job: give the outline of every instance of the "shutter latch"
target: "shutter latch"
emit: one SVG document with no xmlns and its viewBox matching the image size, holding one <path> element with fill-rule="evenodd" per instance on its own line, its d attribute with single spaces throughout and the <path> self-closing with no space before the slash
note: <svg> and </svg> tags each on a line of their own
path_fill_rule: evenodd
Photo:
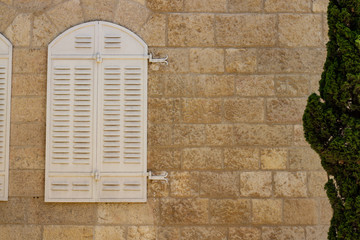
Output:
<svg viewBox="0 0 360 240">
<path fill-rule="evenodd" d="M 168 60 L 168 56 L 167 56 L 163 58 L 153 58 L 152 53 L 150 53 L 149 56 L 149 62 L 154 63 L 166 63 L 164 64 L 168 65 L 168 61 L 166 60 Z"/>
<path fill-rule="evenodd" d="M 99 51 L 96 55 L 96 59 L 97 63 L 101 63 L 102 62 L 102 58 L 100 53 Z"/>
<path fill-rule="evenodd" d="M 100 179 L 100 174 L 98 170 L 97 169 L 94 173 L 94 175 L 95 181 L 99 181 Z"/>
<path fill-rule="evenodd" d="M 168 181 L 168 177 L 167 179 L 168 173 L 164 171 L 162 171 L 161 174 L 157 175 L 152 175 L 152 172 L 150 171 L 149 170 L 148 175 L 149 180 L 161 181 L 165 181 L 167 183 Z"/>
</svg>

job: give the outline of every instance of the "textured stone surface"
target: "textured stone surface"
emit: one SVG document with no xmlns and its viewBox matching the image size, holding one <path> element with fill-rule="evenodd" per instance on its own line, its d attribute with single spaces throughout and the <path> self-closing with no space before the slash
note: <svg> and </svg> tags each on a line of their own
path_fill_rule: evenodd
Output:
<svg viewBox="0 0 360 240">
<path fill-rule="evenodd" d="M 171 227 L 159 227 L 158 230 L 158 240 L 166 240 L 170 239 L 175 240 L 180 240 L 180 230 L 179 228 Z"/>
<path fill-rule="evenodd" d="M 221 100 L 217 99 L 198 99 L 200 98 L 193 99 L 189 99 L 191 98 L 182 100 L 182 116 L 183 122 L 188 123 L 217 123 L 221 122 Z"/>
<path fill-rule="evenodd" d="M 302 116 L 306 106 L 306 98 L 294 99 L 284 98 L 280 98 L 278 99 L 269 99 L 267 100 L 266 109 L 267 109 L 266 118 L 267 121 L 273 123 L 301 123 L 302 119 Z"/>
<path fill-rule="evenodd" d="M 271 172 L 244 172 L 240 174 L 240 191 L 242 196 L 249 197 L 270 197 L 272 193 L 272 176 Z"/>
<path fill-rule="evenodd" d="M 0 225 L 0 235 L 2 239 L 11 240 L 20 240 L 27 239 L 38 240 L 42 239 L 41 232 L 41 226 L 27 225 Z"/>
<path fill-rule="evenodd" d="M 310 197 L 327 197 L 326 192 L 324 189 L 325 183 L 329 180 L 325 171 L 320 171 L 322 172 L 309 172 L 308 183 Z"/>
<path fill-rule="evenodd" d="M 46 73 L 47 69 L 46 70 L 47 64 L 47 53 L 46 49 L 34 49 L 18 48 L 14 48 L 13 51 L 13 73 L 27 73 L 25 74 L 34 73 L 38 74 L 41 73 Z"/>
<path fill-rule="evenodd" d="M 32 123 L 28 124 L 11 124 L 11 133 L 12 137 L 10 141 L 10 145 L 13 146 L 44 146 L 45 144 L 45 128 L 44 124 L 35 124 Z"/>
<path fill-rule="evenodd" d="M 184 0 L 184 3 L 185 11 L 194 12 L 224 12 L 226 11 L 227 1 L 225 0 Z"/>
<path fill-rule="evenodd" d="M 191 146 L 202 146 L 205 142 L 205 127 L 206 126 L 197 124 L 195 125 L 188 124 L 183 124 L 179 125 L 175 125 L 173 130 L 174 132 L 174 145 Z"/>
<path fill-rule="evenodd" d="M 188 79 L 189 84 L 186 84 L 185 87 L 193 87 L 193 93 L 192 91 L 193 96 L 204 97 L 222 97 L 233 96 L 235 91 L 234 88 L 234 80 L 235 82 L 234 76 L 228 75 L 198 75 Z"/>
<path fill-rule="evenodd" d="M 84 18 L 86 21 L 93 20 L 100 20 L 98 19 L 112 21 L 113 19 L 115 9 L 117 2 L 116 0 L 104 0 L 100 1 L 92 0 L 81 0 L 84 14 Z"/>
<path fill-rule="evenodd" d="M 199 195 L 199 178 L 198 173 L 194 172 L 174 172 L 170 173 L 169 178 L 171 179 L 170 184 L 170 195 L 173 197 L 195 197 Z"/>
<path fill-rule="evenodd" d="M 58 5 L 54 8 L 48 11 L 48 15 L 52 21 L 58 28 L 61 32 L 72 26 L 82 22 L 83 18 L 82 9 L 80 5 L 80 0 L 71 0 L 69 1 L 65 1 L 65 2 Z"/>
<path fill-rule="evenodd" d="M 316 12 L 325 12 L 327 11 L 327 7 L 329 2 L 329 0 L 313 0 L 313 11 Z"/>
<path fill-rule="evenodd" d="M 230 172 L 215 173 L 211 172 L 201 172 L 200 175 L 200 197 L 215 197 L 219 196 L 226 197 L 239 197 L 239 174 Z"/>
<path fill-rule="evenodd" d="M 317 227 L 309 226 L 311 227 L 306 227 L 306 232 L 307 240 L 326 240 L 329 238 L 327 238 L 329 227 L 330 226 L 315 226 Z"/>
<path fill-rule="evenodd" d="M 45 118 L 46 114 L 45 112 L 46 108 L 46 99 L 43 97 L 13 97 L 12 100 L 11 122 L 45 122 Z"/>
<path fill-rule="evenodd" d="M 306 197 L 307 195 L 306 177 L 306 173 L 304 172 L 276 172 L 274 175 L 274 192 L 275 196 L 280 197 Z"/>
<path fill-rule="evenodd" d="M 261 11 L 262 7 L 262 0 L 229 0 L 228 3 L 229 8 L 228 6 L 230 12 L 257 12 Z"/>
<path fill-rule="evenodd" d="M 175 11 L 173 12 L 181 11 L 183 8 L 183 1 L 185 0 L 147 0 L 147 6 L 151 9 L 155 11 L 166 11 L 170 12 Z"/>
<path fill-rule="evenodd" d="M 261 231 L 259 228 L 247 227 L 240 227 L 234 228 L 236 227 L 233 227 L 229 228 L 229 240 L 245 240 L 243 239 L 250 240 L 260 240 L 261 238 Z"/>
<path fill-rule="evenodd" d="M 171 123 L 175 120 L 179 113 L 174 107 L 175 102 L 173 99 L 157 98 L 152 98 L 148 100 L 148 121 L 152 123 Z"/>
<path fill-rule="evenodd" d="M 234 144 L 233 137 L 233 126 L 229 124 L 207 124 L 206 127 L 205 131 L 206 137 L 206 144 L 214 146 L 230 146 Z"/>
<path fill-rule="evenodd" d="M 7 200 L 9 201 L 4 201 L 0 202 L 0 223 L 3 224 L 21 224 L 27 222 L 27 218 L 26 217 L 29 205 L 27 204 L 29 203 L 28 199 L 22 198 L 15 198 L 11 197 Z"/>
<path fill-rule="evenodd" d="M 269 170 L 274 169 L 286 169 L 287 163 L 287 158 L 288 154 L 286 149 L 272 148 L 265 148 L 267 149 L 262 149 L 260 153 L 261 164 L 261 168 Z"/>
<path fill-rule="evenodd" d="M 152 226 L 130 226 L 128 229 L 128 235 L 127 239 L 130 240 L 156 240 L 156 228 Z"/>
<path fill-rule="evenodd" d="M 167 149 L 152 148 L 148 150 L 148 166 L 150 169 L 159 170 L 170 170 L 179 169 L 180 167 L 181 161 L 180 156 L 181 158 L 181 153 L 179 150 Z"/>
<path fill-rule="evenodd" d="M 230 200 L 232 199 L 221 199 L 217 200 L 210 200 L 210 224 L 240 224 L 249 223 L 251 216 L 250 210 L 251 206 L 250 200 L 244 199 Z"/>
<path fill-rule="evenodd" d="M 289 166 L 291 170 L 318 170 L 322 169 L 321 165 L 321 161 L 318 155 L 315 151 L 308 147 L 309 148 L 301 148 L 291 149 L 289 152 Z"/>
<path fill-rule="evenodd" d="M 32 15 L 23 13 L 24 14 L 21 14 L 17 15 L 9 27 L 6 29 L 5 34 L 9 39 L 12 43 L 13 45 L 18 46 L 28 46 L 30 45 L 30 41 L 31 35 L 30 36 L 31 28 L 31 16 Z"/>
<path fill-rule="evenodd" d="M 12 96 L 23 95 L 44 96 L 46 95 L 46 75 L 44 74 L 13 74 L 12 77 Z"/>
<path fill-rule="evenodd" d="M 93 239 L 93 227 L 89 226 L 62 226 L 50 225 L 48 226 L 44 226 L 43 238 L 41 239 L 46 240 L 52 240 L 56 239 L 61 240 L 89 240 Z"/>
<path fill-rule="evenodd" d="M 124 0 L 120 0 L 117 6 L 118 6 L 115 12 L 114 22 L 119 24 L 134 31 L 136 31 L 140 30 L 142 26 L 146 23 L 147 19 L 150 14 L 150 11 L 144 6 L 138 3 L 130 1 Z M 130 11 L 133 14 L 129 14 Z"/>
<path fill-rule="evenodd" d="M 182 152 L 182 167 L 183 169 L 192 170 L 202 170 L 221 169 L 222 167 L 222 153 L 221 149 L 213 148 L 185 148 Z"/>
<path fill-rule="evenodd" d="M 52 2 L 51 0 L 31 0 L 33 1 L 25 0 L 13 0 L 13 3 L 15 7 L 21 9 L 19 10 L 28 11 L 41 10 L 49 6 Z"/>
<path fill-rule="evenodd" d="M 9 176 L 10 181 L 11 183 L 9 187 L 9 196 L 43 196 L 44 194 L 44 178 L 45 178 L 43 170 L 11 170 Z"/>
<path fill-rule="evenodd" d="M 256 224 L 277 224 L 282 222 L 282 200 L 278 199 L 255 199 L 253 200 L 252 201 L 252 208 L 253 222 Z"/>
<path fill-rule="evenodd" d="M 42 47 L 46 46 L 55 38 L 58 33 L 57 29 L 53 26 L 46 14 L 40 14 L 42 15 L 34 16 L 33 29 L 33 33 L 32 46 L 38 47 Z"/>
<path fill-rule="evenodd" d="M 318 223 L 317 205 L 315 200 L 309 199 L 285 199 L 284 202 L 284 221 L 286 224 L 290 224 L 294 225 L 299 224 L 305 224 L 310 225 Z"/>
<path fill-rule="evenodd" d="M 263 227 L 262 230 L 262 240 L 274 240 L 272 239 L 281 240 L 302 240 L 306 239 L 305 236 L 305 230 L 301 227 Z"/>
<path fill-rule="evenodd" d="M 226 228 L 206 227 L 186 227 L 182 229 L 181 234 L 181 239 L 192 240 L 204 239 L 211 240 L 227 240 L 227 230 Z"/>
<path fill-rule="evenodd" d="M 160 72 L 175 73 L 179 74 L 180 73 L 185 73 L 189 72 L 190 67 L 190 63 L 189 58 L 190 50 L 186 49 L 172 48 L 168 48 L 164 49 L 150 49 L 151 52 L 153 52 L 153 56 L 156 57 L 161 57 L 168 56 L 168 60 L 169 64 L 167 65 L 151 64 L 149 65 L 149 69 Z"/>
<path fill-rule="evenodd" d="M 293 0 L 290 5 L 289 2 L 285 0 L 266 0 L 265 3 L 265 10 L 269 12 L 310 12 L 311 10 L 311 6 L 310 1 L 306 0 Z"/>
<path fill-rule="evenodd" d="M 306 141 L 304 136 L 304 132 L 303 127 L 302 125 L 295 125 L 294 128 L 294 145 L 299 146 L 309 146 L 309 145 Z"/>
<path fill-rule="evenodd" d="M 275 90 L 274 77 L 270 75 L 263 75 L 265 76 L 257 75 L 251 75 L 249 76 L 238 76 L 237 75 L 235 84 L 236 88 L 236 94 L 240 96 L 254 97 L 263 96 L 274 96 L 275 94 Z"/>
<path fill-rule="evenodd" d="M 309 93 L 309 75 L 281 75 L 275 77 L 275 88 L 276 94 L 277 96 L 286 97 L 306 97 Z"/>
<path fill-rule="evenodd" d="M 328 199 L 326 198 L 319 200 L 320 216 L 319 218 L 320 224 L 325 224 L 329 225 L 333 214 L 333 211 L 330 204 Z"/>
<path fill-rule="evenodd" d="M 233 123 L 244 122 L 248 123 L 257 122 L 264 122 L 264 113 L 265 111 L 264 100 L 260 98 L 260 99 L 237 98 L 233 98 L 224 100 L 224 119 L 228 121 Z"/>
<path fill-rule="evenodd" d="M 5 30 L 14 19 L 16 15 L 16 10 L 6 5 L 1 4 L 0 7 L 0 29 L 2 32 L 5 31 Z"/>
<path fill-rule="evenodd" d="M 115 226 L 96 226 L 95 228 L 94 239 L 97 240 L 104 240 L 102 239 L 111 240 L 125 240 L 125 227 Z"/>
<path fill-rule="evenodd" d="M 225 169 L 236 170 L 254 170 L 259 169 L 259 156 L 260 154 L 258 149 L 254 148 L 230 148 L 224 150 L 224 167 Z"/>
<path fill-rule="evenodd" d="M 170 145 L 172 142 L 172 134 L 171 136 L 172 129 L 170 125 L 168 124 L 161 124 L 157 125 L 148 125 L 148 144 L 151 146 L 159 146 Z"/>
<path fill-rule="evenodd" d="M 253 73 L 256 71 L 257 63 L 256 49 L 236 49 L 230 48 L 232 49 L 226 49 L 225 54 L 226 62 L 225 60 L 226 67 L 226 71 L 230 73 Z"/>
<path fill-rule="evenodd" d="M 200 48 L 190 49 L 190 70 L 195 73 L 220 73 L 224 72 L 224 50 L 222 49 L 206 48 L 198 49 Z"/>
<path fill-rule="evenodd" d="M 45 152 L 45 148 L 42 146 L 36 146 L 32 147 L 11 147 L 10 150 L 10 169 L 44 169 L 45 163 L 44 164 Z"/>
<path fill-rule="evenodd" d="M 166 38 L 166 27 L 165 29 L 166 23 L 166 15 L 162 14 L 152 14 L 148 20 L 143 26 L 139 32 L 139 34 L 149 46 L 165 46 Z"/>
</svg>

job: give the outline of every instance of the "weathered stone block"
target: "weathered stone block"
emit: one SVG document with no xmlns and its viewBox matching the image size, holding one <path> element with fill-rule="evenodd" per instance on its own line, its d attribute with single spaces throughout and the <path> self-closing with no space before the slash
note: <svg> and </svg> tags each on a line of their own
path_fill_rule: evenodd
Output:
<svg viewBox="0 0 360 240">
<path fill-rule="evenodd" d="M 44 74 L 13 74 L 12 77 L 12 96 L 25 95 L 41 96 L 45 96 L 46 94 L 46 75 Z"/>
<path fill-rule="evenodd" d="M 260 240 L 261 238 L 261 231 L 259 228 L 249 227 L 230 227 L 229 230 L 229 240 Z"/>
<path fill-rule="evenodd" d="M 329 239 L 327 237 L 329 228 L 330 227 L 326 225 L 324 226 L 310 226 L 306 227 L 306 232 L 307 240 L 325 240 Z"/>
<path fill-rule="evenodd" d="M 11 147 L 10 150 L 10 169 L 44 169 L 45 165 L 45 148 L 42 146 L 35 147 L 37 146 L 33 147 Z"/>
<path fill-rule="evenodd" d="M 250 200 L 246 199 L 238 199 L 234 200 L 230 199 L 216 199 L 210 201 L 210 224 L 242 224 L 249 223 L 251 218 L 251 205 Z"/>
<path fill-rule="evenodd" d="M 287 158 L 288 154 L 286 149 L 282 148 L 266 148 L 261 150 L 260 154 L 261 164 L 261 168 L 264 169 L 269 170 L 273 170 L 278 169 L 278 170 L 282 169 L 286 169 L 287 165 Z"/>
<path fill-rule="evenodd" d="M 290 5 L 289 2 L 285 0 L 266 0 L 265 3 L 265 10 L 268 12 L 310 12 L 311 10 L 311 6 L 310 1 L 306 0 L 293 0 Z"/>
<path fill-rule="evenodd" d="M 305 236 L 305 232 L 304 228 L 300 227 L 263 227 L 262 230 L 262 240 L 274 240 L 272 239 L 281 240 L 302 240 L 306 239 Z"/>
<path fill-rule="evenodd" d="M 275 196 L 280 197 L 307 197 L 306 175 L 306 173 L 304 172 L 276 172 L 274 176 L 274 192 Z"/>
<path fill-rule="evenodd" d="M 42 239 L 41 232 L 41 226 L 31 225 L 0 225 L 0 235 L 2 239 L 7 240 L 22 240 L 27 239 L 38 240 Z"/>
<path fill-rule="evenodd" d="M 228 75 L 196 75 L 191 78 L 192 79 L 188 79 L 192 84 L 193 82 L 193 95 L 197 97 L 222 97 L 233 96 L 235 92 L 234 85 L 234 76 Z M 187 87 L 188 85 L 184 86 Z"/>
<path fill-rule="evenodd" d="M 46 114 L 46 99 L 43 97 L 13 97 L 11 102 L 12 106 L 11 113 L 11 121 L 14 122 L 45 122 Z"/>
<path fill-rule="evenodd" d="M 47 12 L 48 15 L 52 21 L 58 28 L 60 32 L 65 30 L 70 27 L 82 22 L 83 22 L 83 17 L 81 5 L 80 0 L 71 0 L 62 3 L 56 6 Z"/>
<path fill-rule="evenodd" d="M 303 127 L 302 125 L 295 125 L 294 128 L 294 145 L 299 146 L 307 146 L 308 148 L 309 144 L 306 141 L 304 136 L 304 132 Z"/>
<path fill-rule="evenodd" d="M 188 73 L 190 68 L 190 64 L 189 57 L 190 51 L 189 49 L 179 48 L 153 48 L 148 50 L 153 53 L 153 57 L 161 57 L 168 56 L 168 59 L 169 65 L 161 64 L 150 64 L 149 66 L 150 70 L 161 72 L 172 73 L 178 73 L 176 74 L 184 73 Z"/>
<path fill-rule="evenodd" d="M 228 1 L 229 11 L 232 12 L 258 12 L 262 10 L 262 0 L 230 0 Z"/>
<path fill-rule="evenodd" d="M 173 197 L 194 197 L 199 196 L 199 174 L 196 172 L 172 172 L 169 174 L 170 184 L 170 195 Z"/>
<path fill-rule="evenodd" d="M 150 169 L 162 171 L 160 170 L 171 170 L 178 169 L 180 168 L 181 160 L 181 151 L 179 150 L 163 148 L 150 148 L 148 151 L 148 168 Z"/>
<path fill-rule="evenodd" d="M 140 30 L 139 34 L 149 46 L 165 46 L 166 42 L 166 15 L 164 14 L 152 14 L 150 17 Z"/>
<path fill-rule="evenodd" d="M 295 99 L 293 98 L 278 98 L 274 99 L 267 99 L 266 110 L 267 108 L 266 119 L 267 121 L 273 123 L 301 123 L 303 114 L 307 103 L 306 98 Z"/>
<path fill-rule="evenodd" d="M 155 125 L 149 124 L 148 127 L 148 144 L 151 146 L 160 146 L 171 145 L 172 143 L 172 126 L 169 124 L 159 124 Z"/>
<path fill-rule="evenodd" d="M 45 15 L 47 14 L 40 14 L 42 15 L 34 16 L 33 29 L 32 28 L 33 36 L 32 43 L 31 43 L 33 47 L 44 47 L 48 45 L 56 36 L 58 34 L 58 30 L 54 26 L 49 20 L 49 18 Z"/>
<path fill-rule="evenodd" d="M 155 124 L 158 123 L 164 123 L 162 124 L 169 123 L 173 123 L 176 118 L 177 115 L 179 114 L 174 107 L 175 101 L 174 103 L 174 99 L 162 98 L 149 98 L 148 103 L 148 121 Z"/>
<path fill-rule="evenodd" d="M 199 78 L 203 78 L 200 76 L 193 76 L 186 74 L 169 74 L 163 76 L 164 84 L 164 93 L 166 97 L 194 97 L 194 93 L 195 89 L 194 84 L 195 81 L 198 81 Z"/>
<path fill-rule="evenodd" d="M 45 144 L 45 124 L 37 124 L 30 123 L 32 124 L 11 124 L 11 136 L 10 145 L 13 146 L 40 146 L 38 145 L 44 146 Z"/>
<path fill-rule="evenodd" d="M 307 97 L 309 94 L 309 79 L 309 75 L 281 75 L 275 77 L 275 84 L 276 94 L 277 96 L 286 97 Z"/>
<path fill-rule="evenodd" d="M 317 207 L 316 201 L 312 199 L 285 199 L 284 202 L 284 221 L 286 224 L 297 225 L 304 224 L 308 225 L 312 225 L 317 224 L 318 220 Z"/>
<path fill-rule="evenodd" d="M 256 49 L 236 49 L 230 48 L 232 49 L 226 49 L 225 53 L 225 57 L 226 71 L 229 73 L 253 73 L 256 71 L 257 63 Z"/>
<path fill-rule="evenodd" d="M 227 229 L 222 227 L 184 227 L 181 232 L 181 235 L 182 239 L 193 240 L 205 239 L 210 240 L 227 240 Z"/>
<path fill-rule="evenodd" d="M 222 49 L 208 48 L 193 48 L 195 49 L 190 49 L 190 71 L 196 73 L 223 73 L 224 71 L 224 50 Z"/>
<path fill-rule="evenodd" d="M 50 0 L 34 0 L 30 1 L 26 0 L 13 0 L 13 5 L 23 11 L 40 11 L 51 5 L 52 1 Z"/>
<path fill-rule="evenodd" d="M 307 147 L 308 148 L 298 148 L 290 149 L 289 154 L 289 168 L 292 170 L 320 170 L 322 169 L 321 162 L 319 155 L 313 150 L 311 148 Z"/>
<path fill-rule="evenodd" d="M 152 71 L 148 72 L 148 96 L 149 98 L 154 97 L 162 97 L 164 94 L 164 83 L 167 76 L 166 74 L 158 74 L 155 72 Z"/>
<path fill-rule="evenodd" d="M 252 207 L 253 223 L 256 224 L 268 224 L 272 225 L 277 224 L 282 222 L 282 200 L 280 199 L 253 199 L 252 202 Z"/>
<path fill-rule="evenodd" d="M 133 31 L 139 31 L 141 27 L 145 24 L 148 19 L 150 12 L 146 7 L 141 4 L 135 2 L 124 0 L 120 0 L 117 6 L 117 8 L 115 12 L 114 22 L 120 24 L 120 25 L 130 29 Z"/>
<path fill-rule="evenodd" d="M 185 0 L 184 7 L 186 8 L 183 10 L 187 11 L 192 12 L 226 12 L 226 7 L 227 3 L 226 0 Z"/>
<path fill-rule="evenodd" d="M 45 178 L 43 170 L 11 170 L 9 174 L 9 180 L 11 184 L 9 184 L 9 196 L 30 196 L 35 197 L 44 195 L 44 178 Z"/>
<path fill-rule="evenodd" d="M 44 226 L 43 237 L 42 239 L 45 240 L 63 239 L 70 240 L 89 240 L 93 239 L 93 227 L 91 226 L 69 226 L 65 225 L 61 226 L 51 225 L 47 225 L 49 226 Z"/>
<path fill-rule="evenodd" d="M 210 124 L 212 125 L 207 124 L 205 129 L 206 135 L 206 144 L 212 145 L 215 146 L 224 146 L 222 145 L 230 146 L 234 144 L 233 137 L 233 126 L 229 124 Z"/>
<path fill-rule="evenodd" d="M 225 99 L 223 104 L 224 112 L 224 118 L 228 121 L 234 123 L 244 122 L 249 123 L 258 122 L 263 122 L 264 120 L 265 106 L 264 99 L 258 98 L 259 99 L 239 98 L 231 98 L 229 99 Z"/>
<path fill-rule="evenodd" d="M 163 181 L 148 181 L 147 194 L 148 197 L 151 198 L 155 198 L 168 197 L 169 195 L 169 184 Z"/>
<path fill-rule="evenodd" d="M 99 20 L 99 19 L 103 20 L 112 21 L 116 7 L 117 1 L 115 0 L 104 0 L 100 1 L 92 0 L 82 0 L 82 8 L 83 6 L 84 17 L 85 21 L 95 20 Z"/>
<path fill-rule="evenodd" d="M 327 11 L 327 7 L 329 2 L 329 0 L 313 0 L 313 12 L 325 12 Z"/>
<path fill-rule="evenodd" d="M 324 199 L 320 199 L 319 202 L 320 200 L 319 206 L 320 204 L 320 216 L 319 221 L 320 224 L 324 224 L 329 225 L 333 214 L 333 211 L 328 199 L 326 198 Z"/>
<path fill-rule="evenodd" d="M 202 148 L 187 148 L 183 149 L 182 154 L 182 168 L 188 170 L 212 170 L 221 169 L 222 167 L 222 149 L 204 147 Z"/>
<path fill-rule="evenodd" d="M 170 12 L 178 12 L 183 10 L 183 5 L 184 0 L 147 0 L 147 7 L 155 11 Z"/>
<path fill-rule="evenodd" d="M 217 123 L 221 122 L 222 117 L 221 108 L 221 99 L 213 99 L 193 98 L 189 98 L 182 101 L 182 116 L 183 122 L 188 123 Z"/>
<path fill-rule="evenodd" d="M 3 33 L 9 25 L 14 19 L 16 15 L 16 10 L 6 5 L 2 4 L 1 3 L 0 10 L 0 29 Z"/>
<path fill-rule="evenodd" d="M 176 240 L 180 240 L 180 230 L 179 228 L 171 227 L 158 227 L 158 240 L 169 240 L 167 239 Z"/>
<path fill-rule="evenodd" d="M 325 183 L 329 180 L 325 171 L 320 171 L 322 172 L 309 172 L 308 175 L 309 173 L 308 181 L 309 193 L 311 197 L 327 197 L 326 192 L 324 189 Z"/>
<path fill-rule="evenodd" d="M 97 240 L 105 240 L 103 239 L 110 240 L 125 240 L 125 231 L 126 231 L 125 227 L 117 226 L 95 226 L 95 235 L 94 239 Z"/>
<path fill-rule="evenodd" d="M 28 205 L 29 199 L 25 198 L 15 198 L 11 197 L 7 200 L 9 201 L 4 201 L 0 202 L 0 223 L 3 224 L 21 224 L 27 222 L 27 218 L 26 218 L 28 210 L 29 204 Z"/>
<path fill-rule="evenodd" d="M 240 188 L 241 196 L 250 197 L 270 197 L 272 194 L 272 173 L 270 172 L 256 171 L 258 172 L 242 172 L 240 175 Z"/>
<path fill-rule="evenodd" d="M 227 172 L 216 173 L 212 172 L 200 172 L 200 196 L 202 197 L 217 198 L 222 197 L 220 198 L 230 197 L 235 198 L 239 196 L 239 173 Z"/>
<path fill-rule="evenodd" d="M 224 167 L 225 169 L 236 170 L 255 170 L 259 169 L 259 149 L 253 148 L 225 148 L 224 153 Z"/>
<path fill-rule="evenodd" d="M 153 226 L 130 226 L 128 229 L 128 235 L 127 240 L 156 240 L 156 228 Z"/>
<path fill-rule="evenodd" d="M 32 49 L 18 48 L 14 48 L 13 51 L 13 73 L 35 73 L 37 74 L 42 73 L 46 73 L 47 69 L 47 53 L 46 49 Z"/>
<path fill-rule="evenodd" d="M 274 76 L 270 75 L 263 75 L 265 76 L 257 75 L 252 75 L 248 76 L 238 76 L 237 75 L 235 84 L 236 90 L 236 94 L 240 96 L 252 97 L 265 96 L 274 96 L 275 94 Z"/>
<path fill-rule="evenodd" d="M 7 29 L 6 28 L 5 35 L 7 36 L 14 46 L 29 46 L 30 44 L 31 34 L 31 15 L 29 14 L 23 13 L 18 15 L 17 15 L 13 21 Z"/>
<path fill-rule="evenodd" d="M 204 125 L 194 124 L 178 124 L 180 125 L 176 125 L 173 127 L 174 135 L 174 143 L 175 145 L 186 146 L 202 146 L 205 142 L 206 138 L 205 133 L 205 127 Z"/>
</svg>

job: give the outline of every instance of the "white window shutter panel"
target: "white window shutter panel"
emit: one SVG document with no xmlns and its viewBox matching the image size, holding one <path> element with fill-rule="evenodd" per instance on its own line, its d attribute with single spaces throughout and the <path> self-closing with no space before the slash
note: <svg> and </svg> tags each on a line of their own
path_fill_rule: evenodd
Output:
<svg viewBox="0 0 360 240">
<path fill-rule="evenodd" d="M 11 93 L 12 53 L 12 45 L 4 36 L 0 34 L 0 201 L 8 201 L 8 189 L 9 167 L 9 145 L 10 123 L 10 107 Z"/>
<path fill-rule="evenodd" d="M 45 200 L 52 202 L 142 202 L 146 201 L 146 188 L 147 164 L 146 160 L 147 68 L 147 46 L 141 39 L 127 29 L 111 23 L 95 21 L 75 26 L 62 34 L 49 45 L 48 74 L 47 135 Z"/>
</svg>

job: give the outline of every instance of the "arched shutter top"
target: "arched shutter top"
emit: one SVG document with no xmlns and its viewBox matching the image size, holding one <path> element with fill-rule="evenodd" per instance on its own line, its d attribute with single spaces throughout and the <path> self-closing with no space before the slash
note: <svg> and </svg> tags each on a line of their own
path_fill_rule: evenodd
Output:
<svg viewBox="0 0 360 240">
<path fill-rule="evenodd" d="M 12 45 L 4 36 L 0 34 L 0 54 L 3 55 L 10 55 L 12 51 Z"/>
<path fill-rule="evenodd" d="M 56 37 L 49 46 L 49 55 L 80 54 L 88 54 L 95 55 L 98 53 L 112 55 L 147 56 L 148 52 L 147 44 L 138 36 L 124 27 L 111 23 L 103 21 L 94 21 L 85 23 L 75 26 Z M 102 36 L 102 39 L 96 39 L 96 36 Z"/>
</svg>

